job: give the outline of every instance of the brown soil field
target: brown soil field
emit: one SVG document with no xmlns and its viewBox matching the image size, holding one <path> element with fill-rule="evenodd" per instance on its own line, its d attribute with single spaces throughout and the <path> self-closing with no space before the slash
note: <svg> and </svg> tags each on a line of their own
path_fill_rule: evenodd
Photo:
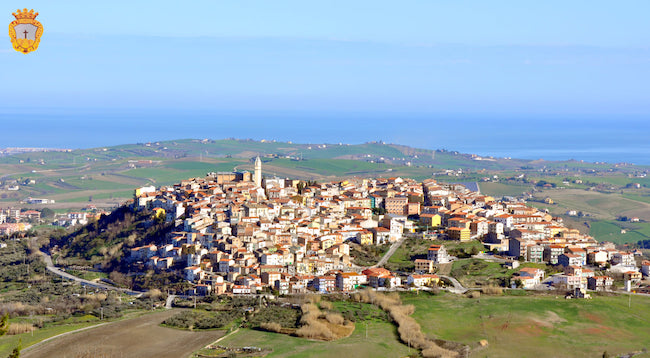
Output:
<svg viewBox="0 0 650 358">
<path fill-rule="evenodd" d="M 169 310 L 161 312 L 149 314 L 136 318 L 112 323 L 67 335 L 24 349 L 21 353 L 21 357 L 28 358 L 48 357 L 53 358 L 83 358 L 87 357 L 106 358 L 143 358 L 147 357 L 166 358 L 188 357 L 192 352 L 209 344 L 224 335 L 224 331 L 216 330 L 197 332 L 179 330 L 158 326 L 161 322 L 177 312 L 177 310 Z"/>
</svg>

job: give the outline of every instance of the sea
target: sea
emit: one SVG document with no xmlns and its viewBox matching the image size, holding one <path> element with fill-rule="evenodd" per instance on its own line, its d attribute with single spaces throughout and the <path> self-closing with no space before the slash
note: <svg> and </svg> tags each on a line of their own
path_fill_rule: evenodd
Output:
<svg viewBox="0 0 650 358">
<path fill-rule="evenodd" d="M 91 109 L 71 110 L 55 109 L 24 112 L 20 109 L 0 109 L 0 148 L 11 147 L 66 148 L 74 149 L 189 138 L 203 139 L 246 138 L 308 143 L 355 144 L 373 141 L 380 141 L 429 149 L 442 149 L 485 156 L 551 160 L 582 160 L 587 162 L 630 163 L 650 166 L 650 118 L 639 116 L 573 116 L 510 115 L 506 116 L 486 115 L 383 113 L 339 113 L 331 111 L 305 112 L 261 111 L 209 111 L 193 110 Z"/>
</svg>

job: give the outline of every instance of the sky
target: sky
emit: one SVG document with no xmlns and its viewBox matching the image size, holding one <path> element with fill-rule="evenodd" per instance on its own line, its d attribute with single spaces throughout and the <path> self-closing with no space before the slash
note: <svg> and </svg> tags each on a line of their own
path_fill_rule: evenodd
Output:
<svg viewBox="0 0 650 358">
<path fill-rule="evenodd" d="M 329 113 L 332 117 L 377 114 L 385 117 L 422 116 L 489 118 L 497 124 L 501 116 L 511 118 L 600 118 L 614 121 L 623 118 L 646 120 L 650 114 L 650 24 L 647 20 L 650 4 L 647 0 L 618 2 L 604 1 L 340 1 L 147 1 L 5 0 L 0 6 L 0 15 L 8 23 L 13 20 L 12 12 L 19 8 L 35 8 L 45 29 L 38 51 L 25 55 L 14 51 L 7 37 L 0 51 L 0 121 L 22 113 L 38 114 L 92 113 L 108 111 L 231 113 Z M 173 126 L 173 119 L 161 119 L 162 125 Z"/>
</svg>

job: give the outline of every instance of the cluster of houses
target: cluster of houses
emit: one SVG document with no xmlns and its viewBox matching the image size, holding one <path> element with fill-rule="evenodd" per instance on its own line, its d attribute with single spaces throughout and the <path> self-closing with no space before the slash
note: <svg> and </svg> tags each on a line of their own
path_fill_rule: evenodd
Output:
<svg viewBox="0 0 650 358">
<path fill-rule="evenodd" d="M 254 293 L 269 288 L 285 293 L 351 291 L 362 285 L 374 287 L 423 286 L 439 284 L 439 277 L 435 275 L 435 265 L 449 262 L 450 258 L 443 245 L 431 245 L 426 259 L 415 259 L 415 271 L 406 278 L 380 267 L 357 267 L 350 258 L 350 242 L 366 245 L 379 245 L 396 242 L 409 232 L 434 230 L 449 239 L 463 241 L 479 239 L 491 250 L 506 252 L 533 262 L 566 263 L 568 268 L 564 276 L 568 288 L 579 278 L 580 284 L 589 279 L 588 272 L 581 268 L 591 256 L 600 261 L 599 251 L 605 252 L 608 260 L 628 260 L 627 254 L 600 246 L 594 239 L 564 227 L 559 220 L 517 201 L 499 201 L 457 184 L 443 184 L 431 179 L 420 182 L 403 178 L 353 179 L 309 185 L 297 180 L 261 177 L 261 161 L 257 158 L 254 172 L 229 172 L 209 173 L 207 177 L 184 180 L 172 186 L 139 188 L 135 192 L 133 206 L 135 210 L 149 210 L 158 218 L 176 226 L 163 245 L 148 245 L 131 249 L 130 260 L 158 270 L 179 270 L 194 286 L 197 294 Z M 544 271 L 522 270 L 520 277 L 525 287 L 532 287 L 543 279 Z M 596 287 L 607 287 L 608 279 L 594 276 Z M 583 255 L 585 260 L 576 260 L 574 255 Z"/>
<path fill-rule="evenodd" d="M 25 210 L 10 208 L 6 208 L 4 209 L 0 208 L 0 235 L 10 235 L 14 233 L 30 230 L 32 226 L 29 222 L 40 220 L 41 212 L 34 210 Z"/>
</svg>

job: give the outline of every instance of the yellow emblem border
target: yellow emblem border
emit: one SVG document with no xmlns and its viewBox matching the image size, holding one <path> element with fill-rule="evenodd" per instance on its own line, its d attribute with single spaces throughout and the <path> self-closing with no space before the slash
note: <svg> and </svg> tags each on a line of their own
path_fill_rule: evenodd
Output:
<svg viewBox="0 0 650 358">
<path fill-rule="evenodd" d="M 14 50 L 26 54 L 34 51 L 38 48 L 40 41 L 42 35 L 44 31 L 43 25 L 38 21 L 34 19 L 24 18 L 13 20 L 9 25 L 9 34 Z M 27 47 L 20 43 L 17 37 L 15 30 L 15 26 L 20 24 L 30 24 L 36 26 L 37 28 L 35 35 L 35 40 L 29 40 L 29 43 Z"/>
</svg>

